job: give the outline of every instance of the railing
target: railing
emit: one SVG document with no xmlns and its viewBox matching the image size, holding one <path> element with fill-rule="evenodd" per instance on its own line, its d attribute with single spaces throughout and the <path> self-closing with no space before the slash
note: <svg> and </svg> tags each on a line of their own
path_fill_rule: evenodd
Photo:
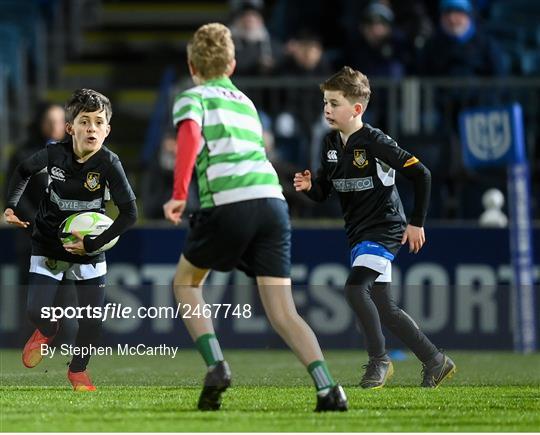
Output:
<svg viewBox="0 0 540 435">
<path fill-rule="evenodd" d="M 479 105 L 488 105 L 503 104 L 516 101 L 522 104 L 526 120 L 529 150 L 535 148 L 533 139 L 538 137 L 538 128 L 540 96 L 540 77 L 530 78 L 513 77 L 501 78 L 431 78 L 409 77 L 403 80 L 374 79 L 370 80 L 372 95 L 366 114 L 368 118 L 375 118 L 369 113 L 375 111 L 377 120 L 383 124 L 388 134 L 398 137 L 404 134 L 432 134 L 444 131 L 456 131 L 456 125 L 454 116 L 459 109 Z M 291 77 L 243 78 L 234 78 L 235 83 L 251 97 L 259 108 L 271 114 L 277 114 L 288 108 L 299 114 L 304 113 L 313 115 L 311 120 L 314 124 L 322 110 L 322 96 L 318 86 L 327 77 L 315 78 Z"/>
<path fill-rule="evenodd" d="M 7 167 L 7 146 L 9 138 L 9 121 L 8 98 L 8 91 L 7 76 L 4 65 L 0 64 L 0 171 L 4 172 Z"/>
<path fill-rule="evenodd" d="M 457 125 L 458 114 L 464 107 L 489 106 L 518 102 L 522 105 L 524 113 L 528 156 L 534 167 L 539 156 L 536 147 L 540 134 L 538 127 L 540 120 L 540 78 L 509 77 L 505 78 L 432 78 L 408 77 L 402 80 L 376 79 L 370 80 L 372 95 L 364 117 L 365 121 L 380 128 L 424 161 L 434 174 L 434 189 L 439 198 L 434 198 L 433 218 L 444 219 L 476 219 L 482 211 L 481 195 L 488 187 L 497 187 L 504 191 L 505 187 L 504 170 L 474 174 L 463 167 Z M 327 77 L 269 77 L 263 78 L 233 77 L 234 83 L 252 99 L 259 110 L 264 111 L 273 121 L 272 131 L 275 136 L 278 153 L 283 159 L 302 167 L 318 167 L 321 139 L 327 128 L 322 118 L 322 96 L 319 86 Z M 410 200 L 412 192 L 407 192 L 408 186 L 403 187 L 404 202 Z M 288 113 L 287 122 L 283 122 L 283 113 Z M 533 208 L 540 208 L 533 198 Z M 539 211 L 534 211 L 536 218 L 540 216 Z"/>
</svg>

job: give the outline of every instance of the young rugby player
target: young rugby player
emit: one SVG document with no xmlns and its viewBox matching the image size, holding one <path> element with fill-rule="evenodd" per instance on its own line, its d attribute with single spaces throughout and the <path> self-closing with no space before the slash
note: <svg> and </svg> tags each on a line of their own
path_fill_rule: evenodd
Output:
<svg viewBox="0 0 540 435">
<path fill-rule="evenodd" d="M 266 156 L 262 136 L 262 128 L 256 109 L 250 99 L 235 87 L 229 78 L 235 67 L 235 51 L 229 28 L 214 22 L 203 26 L 196 31 L 188 47 L 188 62 L 191 75 L 196 86 L 180 94 L 175 101 L 173 112 L 174 125 L 178 128 L 177 140 L 178 146 L 173 197 L 164 206 L 165 218 L 178 225 L 186 205 L 188 186 L 194 166 L 198 179 L 201 209 L 190 218 L 190 229 L 178 266 L 174 281 L 174 290 L 178 303 L 201 309 L 204 305 L 202 286 L 210 270 L 227 271 L 237 268 L 256 278 L 260 296 L 265 310 L 271 324 L 306 367 L 314 382 L 317 390 L 316 411 L 343 411 L 347 409 L 347 400 L 342 388 L 335 383 L 328 369 L 314 333 L 298 314 L 292 297 L 290 274 L 290 225 L 288 211 L 276 173 Z M 231 384 L 231 373 L 222 353 L 211 319 L 192 316 L 183 320 L 208 368 L 198 405 L 200 410 L 218 410 L 221 404 L 221 395 Z"/>
<path fill-rule="evenodd" d="M 346 231 L 351 250 L 351 271 L 346 284 L 346 296 L 363 329 L 369 356 L 369 361 L 360 384 L 363 388 L 381 388 L 393 374 L 393 365 L 386 352 L 381 322 L 410 348 L 423 364 L 423 387 L 435 387 L 457 370 L 452 360 L 438 350 L 420 330 L 412 318 L 397 306 L 390 296 L 391 264 L 401 246 L 408 242 L 410 251 L 417 253 L 425 243 L 424 224 L 430 196 L 431 178 L 429 170 L 415 157 L 399 147 L 395 141 L 380 130 L 362 122 L 362 116 L 369 101 L 371 91 L 367 77 L 349 67 L 345 67 L 319 86 L 324 94 L 324 116 L 332 130 L 324 139 L 321 158 L 321 166 L 313 180 L 309 170 L 295 174 L 294 185 L 297 191 L 303 191 L 315 201 L 324 201 L 333 190 L 338 194 L 344 215 Z M 395 184 L 395 170 L 413 182 L 415 194 L 414 209 L 408 224 Z"/>
<path fill-rule="evenodd" d="M 137 216 L 135 197 L 118 156 L 102 145 L 109 133 L 112 110 L 109 99 L 98 92 L 88 89 L 78 89 L 66 104 L 66 131 L 72 137 L 69 141 L 51 143 L 21 163 L 17 168 L 9 188 L 7 205 L 4 216 L 6 222 L 25 229 L 30 222 L 19 220 L 16 214 L 17 205 L 28 181 L 33 174 L 46 170 L 50 180 L 46 194 L 41 202 L 35 220 L 32 241 L 27 308 L 30 319 L 37 328 L 24 347 L 22 358 L 25 367 L 34 368 L 42 359 L 41 346 L 50 344 L 58 331 L 58 323 L 42 317 L 42 308 L 52 306 L 60 283 L 63 279 L 74 280 L 76 288 L 79 306 L 101 307 L 104 302 L 106 263 L 104 254 L 86 255 L 97 250 L 133 225 Z M 110 193 L 120 212 L 112 225 L 100 235 L 94 238 L 76 233 L 77 241 L 63 245 L 59 238 L 59 227 L 66 218 L 76 212 L 94 211 L 103 213 Z M 86 370 L 90 357 L 74 354 L 68 369 L 68 378 L 75 390 L 84 391 L 95 390 Z M 99 340 L 102 319 L 86 317 L 78 320 L 79 325 L 75 346 L 88 348 Z"/>
</svg>

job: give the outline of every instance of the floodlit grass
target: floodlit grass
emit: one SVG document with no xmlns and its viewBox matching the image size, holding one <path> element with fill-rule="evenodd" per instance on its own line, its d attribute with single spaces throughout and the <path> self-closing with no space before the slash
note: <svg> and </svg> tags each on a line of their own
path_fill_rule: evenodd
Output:
<svg viewBox="0 0 540 435">
<path fill-rule="evenodd" d="M 417 387 L 420 381 L 420 363 L 409 354 L 407 360 L 394 362 L 396 372 L 393 380 L 382 390 L 366 391 L 356 387 L 366 355 L 360 352 L 346 351 L 326 351 L 330 368 L 335 378 L 344 386 L 350 402 L 349 413 L 314 414 L 315 398 L 310 378 L 291 353 L 286 351 L 226 351 L 225 355 L 233 368 L 234 385 L 225 395 L 222 410 L 217 412 L 200 412 L 195 409 L 204 372 L 202 360 L 195 351 L 180 351 L 175 358 L 150 356 L 128 357 L 109 356 L 93 357 L 90 365 L 92 378 L 99 390 L 94 393 L 76 393 L 70 390 L 66 375 L 68 357 L 48 358 L 33 370 L 22 367 L 19 351 L 1 350 L 0 355 L 0 431 L 81 432 L 173 432 L 194 431 L 215 432 L 264 431 L 310 432 L 359 431 L 539 431 L 540 422 L 540 354 L 522 356 L 504 352 L 449 352 L 458 366 L 458 375 L 435 390 L 427 390 Z"/>
</svg>

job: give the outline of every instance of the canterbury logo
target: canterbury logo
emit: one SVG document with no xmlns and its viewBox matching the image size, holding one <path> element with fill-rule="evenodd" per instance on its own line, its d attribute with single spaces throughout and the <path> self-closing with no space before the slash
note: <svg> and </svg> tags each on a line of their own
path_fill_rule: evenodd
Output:
<svg viewBox="0 0 540 435">
<path fill-rule="evenodd" d="M 62 169 L 55 166 L 54 165 L 51 169 L 51 173 L 50 174 L 51 178 L 52 178 L 59 181 L 65 181 L 65 171 Z"/>
<path fill-rule="evenodd" d="M 330 162 L 337 162 L 337 150 L 329 150 L 327 153 L 327 161 Z"/>
</svg>

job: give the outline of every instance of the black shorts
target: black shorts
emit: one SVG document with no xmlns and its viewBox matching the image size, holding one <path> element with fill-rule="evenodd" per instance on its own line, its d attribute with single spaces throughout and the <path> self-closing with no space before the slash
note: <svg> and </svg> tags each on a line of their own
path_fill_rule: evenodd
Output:
<svg viewBox="0 0 540 435">
<path fill-rule="evenodd" d="M 364 241 L 371 241 L 379 243 L 385 247 L 389 252 L 396 256 L 402 246 L 401 243 L 402 237 L 407 225 L 405 222 L 390 222 L 382 224 L 370 228 L 358 234 L 356 234 L 354 239 L 349 241 L 351 248 Z"/>
<path fill-rule="evenodd" d="M 190 216 L 190 226 L 183 254 L 188 261 L 198 268 L 215 270 L 225 272 L 237 268 L 252 276 L 290 277 L 291 229 L 287 203 L 274 197 L 244 201 L 200 210 Z"/>
</svg>

